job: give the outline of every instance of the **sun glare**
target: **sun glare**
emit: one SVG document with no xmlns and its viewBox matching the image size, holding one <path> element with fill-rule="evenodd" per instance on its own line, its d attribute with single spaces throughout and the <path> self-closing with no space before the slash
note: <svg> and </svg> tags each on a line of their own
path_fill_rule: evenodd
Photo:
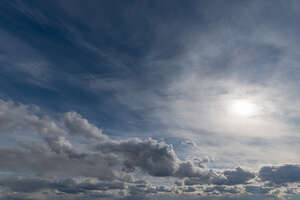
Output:
<svg viewBox="0 0 300 200">
<path fill-rule="evenodd" d="M 230 108 L 230 111 L 238 115 L 247 117 L 252 116 L 257 112 L 257 108 L 256 104 L 252 103 L 247 100 L 237 100 L 233 102 Z"/>
</svg>

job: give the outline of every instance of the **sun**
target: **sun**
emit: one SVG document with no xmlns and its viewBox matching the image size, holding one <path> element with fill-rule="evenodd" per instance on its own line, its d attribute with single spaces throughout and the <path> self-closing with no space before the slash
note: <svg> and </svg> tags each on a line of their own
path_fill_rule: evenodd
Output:
<svg viewBox="0 0 300 200">
<path fill-rule="evenodd" d="M 233 101 L 230 107 L 230 111 L 235 114 L 240 116 L 249 117 L 255 115 L 257 111 L 257 105 L 247 100 L 243 100 L 245 99 L 241 100 L 237 100 Z"/>
</svg>

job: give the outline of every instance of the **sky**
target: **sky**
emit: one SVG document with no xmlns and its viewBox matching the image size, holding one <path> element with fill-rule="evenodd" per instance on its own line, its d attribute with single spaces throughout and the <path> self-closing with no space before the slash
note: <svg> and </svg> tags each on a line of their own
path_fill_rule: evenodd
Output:
<svg viewBox="0 0 300 200">
<path fill-rule="evenodd" d="M 300 193 L 300 124 L 300 27 L 300 2 L 296 0 L 123 0 L 84 1 L 80 0 L 49 0 L 45 1 L 1 0 L 0 5 L 0 200 L 170 200 L 221 200 L 300 199 Z"/>
</svg>

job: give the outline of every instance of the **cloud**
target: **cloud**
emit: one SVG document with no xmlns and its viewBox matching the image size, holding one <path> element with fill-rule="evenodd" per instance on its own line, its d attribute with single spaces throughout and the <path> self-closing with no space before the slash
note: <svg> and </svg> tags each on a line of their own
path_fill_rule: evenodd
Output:
<svg viewBox="0 0 300 200">
<path fill-rule="evenodd" d="M 74 195 L 78 197 L 84 194 L 94 195 L 96 199 L 101 197 L 94 191 L 103 191 L 101 198 L 119 198 L 124 197 L 141 198 L 163 194 L 172 195 L 178 193 L 187 194 L 216 195 L 223 194 L 240 195 L 244 193 L 254 193 L 258 192 L 263 195 L 269 195 L 272 190 L 276 191 L 277 185 L 288 183 L 299 182 L 300 169 L 298 165 L 264 166 L 258 171 L 258 179 L 256 179 L 256 172 L 246 170 L 240 167 L 233 169 L 218 169 L 210 168 L 196 162 L 203 159 L 180 160 L 172 145 L 149 138 L 144 140 L 136 138 L 124 140 L 113 139 L 102 133 L 101 129 L 92 124 L 76 112 L 68 112 L 60 115 L 55 119 L 41 112 L 38 108 L 8 101 L 0 100 L 0 130 L 3 135 L 11 134 L 20 135 L 34 133 L 39 137 L 34 140 L 21 143 L 11 146 L 0 146 L 0 170 L 8 172 L 25 174 L 29 172 L 33 174 L 33 178 L 17 178 L 13 176 L 1 181 L 0 182 L 9 197 L 11 191 L 22 194 L 41 193 L 46 190 L 50 190 L 69 195 Z M 140 182 L 137 178 L 140 171 L 153 177 L 170 178 L 176 179 L 176 183 L 169 186 L 156 186 L 146 182 Z M 260 184 L 264 182 L 273 183 L 268 187 L 251 185 Z M 86 142 L 77 143 L 82 140 Z M 286 193 L 280 191 L 281 195 Z"/>
<path fill-rule="evenodd" d="M 28 196 L 36 196 L 43 199 L 49 199 L 53 198 L 57 199 L 64 198 L 70 198 L 75 199 L 86 198 L 97 199 L 105 197 L 112 199 L 122 196 L 119 193 L 124 190 L 128 187 L 123 182 L 117 181 L 103 181 L 93 178 L 67 178 L 57 179 L 59 178 L 46 179 L 30 177 L 15 177 L 2 179 L 0 181 L 1 188 L 5 190 L 0 197 L 0 199 L 10 199 L 13 195 L 24 199 Z"/>
<path fill-rule="evenodd" d="M 85 119 L 81 117 L 82 116 L 75 112 L 67 112 L 69 113 L 65 113 L 63 118 L 64 126 L 68 129 L 68 133 L 71 135 L 76 135 L 85 137 L 90 138 L 98 139 L 102 140 L 106 140 L 107 138 L 108 137 L 104 135 L 103 136 L 102 131 L 92 124 L 91 124 Z"/>
<path fill-rule="evenodd" d="M 245 186 L 246 193 L 247 192 L 255 194 L 266 194 L 270 192 L 273 188 L 269 187 L 259 186 L 258 186 L 249 185 Z"/>
<path fill-rule="evenodd" d="M 16 104 L 11 101 L 5 101 L 0 99 L 0 111 L 1 109 L 0 118 L 0 128 L 1 134 L 10 133 L 29 131 L 37 132 L 44 135 L 54 134 L 57 135 L 64 135 L 67 133 L 60 127 L 56 121 L 52 119 L 48 119 L 48 116 L 42 116 L 45 118 L 42 118 L 35 114 L 39 108 L 33 106 L 29 106 L 22 104 Z"/>
<path fill-rule="evenodd" d="M 199 171 L 195 174 L 193 174 L 189 176 L 186 177 L 190 177 L 184 180 L 185 185 L 196 185 L 207 184 L 207 183 L 215 185 L 230 185 L 247 184 L 249 180 L 250 180 L 256 177 L 255 176 L 254 172 L 247 171 L 239 167 L 237 169 L 231 170 L 216 171 L 216 170 L 199 169 L 195 168 Z M 187 172 L 190 172 L 194 170 L 192 170 L 187 170 Z"/>
<path fill-rule="evenodd" d="M 254 178 L 255 178 L 255 174 L 253 172 L 247 171 L 239 167 L 234 170 L 227 170 L 223 172 L 225 177 L 227 178 L 226 183 L 228 185 L 246 184 L 248 181 Z"/>
<path fill-rule="evenodd" d="M 126 141 L 113 141 L 97 145 L 98 150 L 104 153 L 114 153 L 120 155 L 124 158 L 124 164 L 128 169 L 138 167 L 151 175 L 156 176 L 172 176 L 175 172 L 178 167 L 179 160 L 174 150 L 172 145 L 169 145 L 163 142 L 158 142 L 152 139 L 148 139 L 143 141 L 138 139 L 133 139 Z"/>
<path fill-rule="evenodd" d="M 259 177 L 262 181 L 266 181 L 272 184 L 284 184 L 289 183 L 300 182 L 300 165 L 292 164 L 284 164 L 286 165 L 274 166 L 266 166 L 262 167 L 259 171 Z"/>
<path fill-rule="evenodd" d="M 57 198 L 62 197 L 75 199 L 84 197 L 88 197 L 92 199 L 100 199 L 105 197 L 111 199 L 142 199 L 157 198 L 161 195 L 167 196 L 170 198 L 175 195 L 182 194 L 182 197 L 187 197 L 188 199 L 189 194 L 194 194 L 201 198 L 205 197 L 205 196 L 217 198 L 219 194 L 224 194 L 239 195 L 243 194 L 243 187 L 231 186 L 205 186 L 201 187 L 191 186 L 178 187 L 170 186 L 158 186 L 142 181 L 138 181 L 129 183 L 125 183 L 121 181 L 105 181 L 94 178 L 46 178 L 24 177 L 8 177 L 10 178 L 0 179 L 1 188 L 4 189 L 7 195 L 12 194 L 23 196 L 36 194 L 45 195 L 52 194 L 52 198 Z"/>
<path fill-rule="evenodd" d="M 171 177 L 186 178 L 185 183 L 186 185 L 203 184 L 211 184 L 228 185 L 245 184 L 255 177 L 254 173 L 245 170 L 239 167 L 234 170 L 219 171 L 205 168 L 202 166 L 197 166 L 191 161 L 181 161 L 177 156 L 172 145 L 169 145 L 163 142 L 158 142 L 152 139 L 144 140 L 144 141 L 137 139 L 133 139 L 125 141 L 114 141 L 101 143 L 97 145 L 97 149 L 103 153 L 114 153 L 122 156 L 124 165 L 129 171 L 138 168 L 153 176 L 158 176 L 162 177 L 167 176 Z"/>
<path fill-rule="evenodd" d="M 152 2 L 131 1 L 131 2 L 83 4 L 80 0 L 72 3 L 53 0 L 48 2 L 26 2 L 13 0 L 1 3 L 0 22 L 0 39 L 2 49 L 0 53 L 0 93 L 25 102 L 33 102 L 45 107 L 52 113 L 49 115 L 36 107 L 0 100 L 0 170 L 13 175 L 18 174 L 34 176 L 34 178 L 7 179 L 2 183 L 5 189 L 11 192 L 5 199 L 47 199 L 39 198 L 45 190 L 59 191 L 61 199 L 103 198 L 102 199 L 127 197 L 128 199 L 157 199 L 145 197 L 162 193 L 181 194 L 187 199 L 186 193 L 198 199 L 197 195 L 288 193 L 290 183 L 299 183 L 299 165 L 264 166 L 259 171 L 247 170 L 237 166 L 257 167 L 260 163 L 282 163 L 292 160 L 299 161 L 296 139 L 299 116 L 299 3 L 270 3 L 261 1 L 179 1 Z M 246 118 L 231 115 L 225 112 L 233 99 L 246 98 L 254 101 L 262 111 L 259 115 Z M 100 125 L 106 128 L 111 135 L 118 131 L 123 138 L 126 138 L 126 134 L 167 139 L 161 142 L 156 139 L 118 138 L 118 136 L 110 137 L 84 117 L 91 119 L 96 116 Z M 159 186 L 135 180 L 147 176 Z M 185 141 L 189 139 L 185 146 L 172 141 L 170 135 Z M 215 161 L 204 165 L 202 158 L 206 156 L 216 158 Z M 109 182 L 123 187 L 118 195 Z M 85 181 L 78 181 L 79 176 L 87 179 Z M 198 159 L 189 159 L 188 154 Z M 160 135 L 150 131 L 154 129 Z M 55 113 L 58 110 L 66 113 Z"/>
<path fill-rule="evenodd" d="M 31 145 L 22 148 L 10 147 L 1 147 L 0 150 L 1 159 L 0 168 L 2 171 L 17 172 L 27 173 L 30 172 L 39 176 L 54 176 L 76 177 L 81 176 L 102 178 L 104 180 L 121 179 L 123 174 L 121 170 L 120 171 L 121 164 L 117 158 L 113 155 L 91 154 L 86 155 L 82 156 L 73 156 L 62 154 L 58 154 L 51 150 L 45 146 L 30 144 Z"/>
<path fill-rule="evenodd" d="M 3 134 L 18 130 L 17 134 L 24 134 L 31 131 L 40 134 L 40 139 L 45 142 L 40 144 L 33 142 L 29 144 L 24 144 L 19 147 L 1 147 L 0 152 L 2 161 L 0 167 L 2 170 L 23 171 L 29 171 L 43 176 L 47 175 L 84 176 L 96 177 L 105 179 L 124 178 L 127 174 L 135 171 L 138 169 L 153 176 L 164 177 L 191 178 L 191 180 L 186 180 L 186 183 L 192 185 L 191 181 L 195 181 L 199 184 L 242 184 L 254 177 L 251 173 L 238 168 L 234 171 L 230 171 L 218 172 L 212 169 L 207 169 L 202 166 L 196 165 L 191 161 L 183 161 L 178 158 L 174 150 L 173 146 L 150 138 L 145 140 L 138 139 L 120 140 L 114 140 L 103 134 L 101 130 L 89 122 L 77 113 L 73 112 L 64 113 L 57 121 L 48 116 L 39 116 L 38 112 L 25 105 L 0 100 L 0 116 L 1 124 L 0 129 L 5 131 Z M 72 142 L 78 136 L 88 139 L 88 143 L 80 148 Z"/>
<path fill-rule="evenodd" d="M 46 179 L 30 177 L 11 177 L 13 178 L 8 178 L 0 180 L 0 185 L 4 187 L 8 188 L 13 191 L 18 192 L 30 193 L 46 189 L 55 190 L 66 193 L 78 193 L 90 191 L 95 190 L 101 191 L 110 190 L 121 190 L 125 189 L 125 185 L 123 182 L 115 181 L 111 181 L 107 182 L 103 181 L 93 178 L 81 178 L 55 179 Z"/>
</svg>

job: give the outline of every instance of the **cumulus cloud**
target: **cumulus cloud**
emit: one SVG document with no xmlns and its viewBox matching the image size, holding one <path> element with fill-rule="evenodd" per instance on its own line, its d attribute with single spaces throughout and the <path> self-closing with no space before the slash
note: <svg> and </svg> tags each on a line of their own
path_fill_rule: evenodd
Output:
<svg viewBox="0 0 300 200">
<path fill-rule="evenodd" d="M 41 146 L 32 144 L 29 146 L 17 148 L 13 147 L 1 147 L 0 150 L 1 161 L 0 164 L 0 169 L 4 171 L 15 172 L 20 172 L 25 173 L 30 172 L 39 176 L 45 177 L 50 176 L 79 177 L 77 176 L 97 177 L 105 180 L 122 179 L 124 174 L 120 170 L 121 163 L 118 160 L 115 155 L 90 154 L 82 156 L 70 157 L 64 154 L 58 154 L 54 152 L 49 150 L 46 146 Z M 123 178 L 127 179 L 126 177 Z"/>
<path fill-rule="evenodd" d="M 144 195 L 154 195 L 162 193 L 176 194 L 181 193 L 214 195 L 220 193 L 232 194 L 253 193 L 269 194 L 272 189 L 270 186 L 260 190 L 261 186 L 250 185 L 251 180 L 255 181 L 259 180 L 277 185 L 288 183 L 299 182 L 300 167 L 297 165 L 265 166 L 260 169 L 258 175 L 259 179 L 255 179 L 256 173 L 239 167 L 235 169 L 219 170 L 207 167 L 191 160 L 180 160 L 172 145 L 149 138 L 143 140 L 138 138 L 123 140 L 111 139 L 98 128 L 76 112 L 68 112 L 55 119 L 40 112 L 38 108 L 8 101 L 0 100 L 0 128 L 1 134 L 27 134 L 31 132 L 36 133 L 39 139 L 10 146 L 0 146 L 0 170 L 12 173 L 31 173 L 35 176 L 31 178 L 19 178 L 13 177 L 1 180 L 0 185 L 7 191 L 28 194 L 49 190 L 57 191 L 69 195 L 79 195 L 83 193 L 93 193 L 94 197 L 101 198 L 93 191 L 102 191 L 102 197 L 112 198 L 112 193 L 116 196 L 139 198 Z M 135 180 L 138 170 L 154 177 L 171 177 L 177 181 L 171 186 L 157 186 Z M 86 139 L 85 143 L 74 142 L 78 137 Z M 58 180 L 57 177 L 65 177 Z"/>
<path fill-rule="evenodd" d="M 289 183 L 300 182 L 300 165 L 290 164 L 285 164 L 287 165 L 273 166 L 265 166 L 260 169 L 259 174 L 259 178 L 264 181 L 266 181 L 272 184 L 282 184 Z"/>
<path fill-rule="evenodd" d="M 95 126 L 96 125 L 91 124 L 79 114 L 75 112 L 67 112 L 69 113 L 65 113 L 63 119 L 64 124 L 67 129 L 69 134 L 74 135 L 82 136 L 84 137 L 98 139 L 103 139 L 101 140 L 107 139 L 107 136 L 103 135 L 101 130 Z"/>
<path fill-rule="evenodd" d="M 163 142 L 159 142 L 155 140 L 151 139 L 144 140 L 136 139 L 132 139 L 127 141 L 111 141 L 106 143 L 100 144 L 97 147 L 98 150 L 104 153 L 114 153 L 120 155 L 124 158 L 124 165 L 129 169 L 133 169 L 136 167 L 140 168 L 151 175 L 156 176 L 172 176 L 178 168 L 179 160 L 174 150 L 172 145 L 169 145 Z"/>
<path fill-rule="evenodd" d="M 193 185 L 206 184 L 208 183 L 216 185 L 230 185 L 247 184 L 248 181 L 254 178 L 255 178 L 255 174 L 253 172 L 247 171 L 239 167 L 233 170 L 222 170 L 224 171 L 209 170 L 203 171 L 207 173 L 198 173 L 198 177 L 196 174 L 186 179 L 184 183 L 187 185 Z"/>
<path fill-rule="evenodd" d="M 226 180 L 226 184 L 231 185 L 244 184 L 248 182 L 250 180 L 256 177 L 254 173 L 243 169 L 239 167 L 234 170 L 228 170 L 224 171 L 224 175 L 227 179 Z"/>
<path fill-rule="evenodd" d="M 0 168 L 4 170 L 27 171 L 43 175 L 87 176 L 109 179 L 124 177 L 125 175 L 138 169 L 153 176 L 165 177 L 164 176 L 183 178 L 191 178 L 185 182 L 191 185 L 193 181 L 199 184 L 242 184 L 252 177 L 240 168 L 236 171 L 219 172 L 196 165 L 191 161 L 183 161 L 178 158 L 174 150 L 173 146 L 150 138 L 145 140 L 138 139 L 120 140 L 114 140 L 103 134 L 101 130 L 89 122 L 77 113 L 73 112 L 64 113 L 57 121 L 48 116 L 40 116 L 27 106 L 11 102 L 1 101 L 0 107 L 1 111 L 0 118 L 3 125 L 0 126 L 1 130 L 12 131 L 17 130 L 21 126 L 23 131 L 31 131 L 40 133 L 41 138 L 44 143 L 40 144 L 33 143 L 30 145 L 24 145 L 20 147 L 2 147 L 0 150 L 2 160 L 7 162 L 1 162 Z M 93 141 L 81 149 L 71 143 L 71 139 L 76 136 L 80 136 Z M 24 133 L 19 130 L 20 134 Z"/>
<path fill-rule="evenodd" d="M 49 193 L 54 194 L 56 198 L 62 197 L 76 199 L 85 195 L 92 199 L 101 199 L 105 197 L 109 199 L 146 199 L 157 198 L 163 194 L 168 198 L 172 198 L 172 196 L 180 194 L 197 194 L 199 199 L 200 198 L 208 195 L 213 196 L 220 194 L 235 194 L 239 195 L 243 193 L 244 188 L 240 186 L 196 186 L 198 187 L 190 186 L 175 187 L 173 186 L 156 186 L 144 181 L 139 181 L 128 183 L 120 181 L 104 181 L 94 178 L 51 178 L 53 179 L 46 178 L 24 177 L 17 177 L 11 178 L 0 179 L 0 186 L 7 191 L 4 192 L 7 194 L 15 193 L 13 194 L 23 194 L 23 197 L 31 194 L 38 193 L 42 194 Z"/>
<path fill-rule="evenodd" d="M 0 99 L 0 133 L 4 134 L 5 133 L 9 133 L 9 134 L 20 131 L 33 131 L 38 132 L 42 134 L 46 134 L 50 133 L 60 135 L 66 135 L 65 131 L 58 126 L 57 122 L 52 119 L 50 121 L 46 115 L 42 118 L 35 114 L 38 109 L 37 107 L 24 105 L 22 104 L 17 104 L 12 101 L 5 101 Z"/>
</svg>

